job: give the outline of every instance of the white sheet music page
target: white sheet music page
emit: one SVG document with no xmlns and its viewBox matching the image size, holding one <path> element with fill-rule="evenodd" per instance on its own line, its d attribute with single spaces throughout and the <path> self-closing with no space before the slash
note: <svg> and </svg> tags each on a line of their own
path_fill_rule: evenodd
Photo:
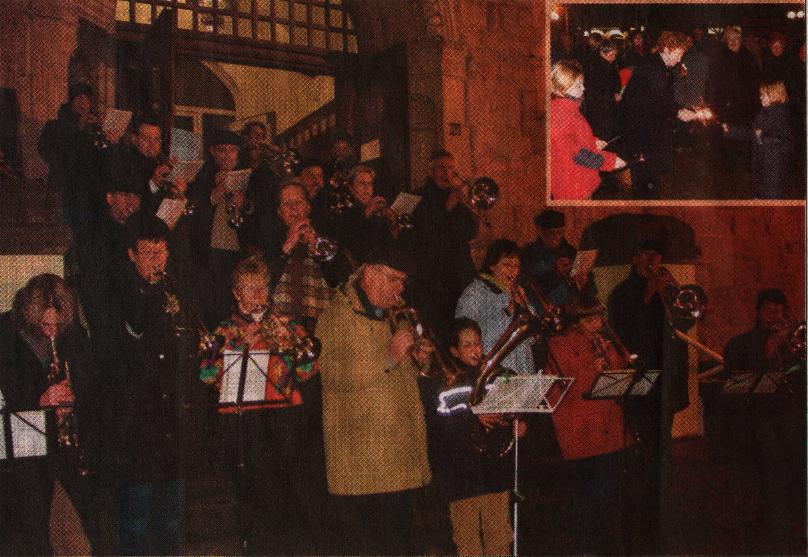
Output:
<svg viewBox="0 0 808 557">
<path fill-rule="evenodd" d="M 531 375 L 500 376 L 496 378 L 491 388 L 481 403 L 472 407 L 472 412 L 476 414 L 493 413 L 532 413 L 545 412 L 546 401 L 545 396 L 554 383 L 556 378 L 539 374 L 529 374 Z"/>
<path fill-rule="evenodd" d="M 256 402 L 265 400 L 267 374 L 270 352 L 256 352 L 250 353 L 247 361 L 246 374 L 242 402 Z M 226 349 L 223 355 L 224 359 L 223 363 L 225 371 L 222 377 L 219 401 L 220 404 L 233 404 L 237 403 L 240 379 L 242 368 L 243 352 Z"/>
<path fill-rule="evenodd" d="M 12 447 L 15 458 L 47 456 L 46 420 L 46 414 L 44 410 L 33 410 L 10 414 L 12 437 Z"/>
<path fill-rule="evenodd" d="M 405 192 L 401 192 L 396 198 L 390 208 L 398 215 L 411 214 L 415 209 L 421 200 L 421 196 L 416 195 Z"/>
</svg>

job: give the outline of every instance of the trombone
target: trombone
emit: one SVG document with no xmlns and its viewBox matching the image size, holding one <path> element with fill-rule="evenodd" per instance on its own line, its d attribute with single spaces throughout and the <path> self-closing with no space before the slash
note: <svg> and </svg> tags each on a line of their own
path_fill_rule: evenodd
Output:
<svg viewBox="0 0 808 557">
<path fill-rule="evenodd" d="M 496 203 L 499 197 L 500 190 L 498 185 L 492 178 L 485 176 L 479 177 L 473 180 L 469 178 L 463 177 L 458 173 L 454 173 L 453 178 L 469 188 L 465 202 L 469 206 L 479 211 L 491 209 Z"/>
</svg>

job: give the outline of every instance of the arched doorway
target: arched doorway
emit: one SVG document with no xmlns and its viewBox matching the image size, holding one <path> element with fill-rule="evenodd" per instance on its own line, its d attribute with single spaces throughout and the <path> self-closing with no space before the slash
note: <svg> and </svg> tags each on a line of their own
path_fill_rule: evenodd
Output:
<svg viewBox="0 0 808 557">
<path fill-rule="evenodd" d="M 340 0 L 200 0 L 192 3 L 181 0 L 118 0 L 116 14 L 119 49 L 117 105 L 137 112 L 146 109 L 159 111 L 165 126 L 173 125 L 202 134 L 206 123 L 227 124 L 236 131 L 246 122 L 256 120 L 266 124 L 276 144 L 295 147 L 308 156 L 326 159 L 327 138 L 336 127 L 352 134 L 357 158 L 376 168 L 378 192 L 389 195 L 408 188 L 413 181 L 410 175 L 407 51 L 389 32 L 379 35 L 379 22 L 389 10 Z M 233 109 L 223 108 L 210 90 L 207 99 L 191 105 L 180 103 L 180 92 L 197 83 L 193 75 L 213 75 L 233 100 Z M 369 27 L 365 33 L 354 27 L 354 14 Z M 157 99 L 174 98 L 170 106 L 157 107 Z M 407 25 L 418 25 L 411 18 Z M 127 70 L 132 76 L 127 83 Z"/>
</svg>

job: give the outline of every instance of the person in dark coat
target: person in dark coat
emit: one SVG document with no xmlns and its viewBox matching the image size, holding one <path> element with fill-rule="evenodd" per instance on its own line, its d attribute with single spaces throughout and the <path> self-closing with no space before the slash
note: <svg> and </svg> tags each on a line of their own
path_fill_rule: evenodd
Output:
<svg viewBox="0 0 808 557">
<path fill-rule="evenodd" d="M 513 460 L 507 457 L 501 458 L 495 453 L 481 453 L 476 443 L 486 435 L 485 431 L 497 428 L 508 428 L 500 414 L 474 415 L 468 405 L 469 395 L 479 374 L 483 355 L 480 326 L 473 320 L 466 318 L 454 319 L 450 330 L 448 343 L 453 365 L 462 374 L 449 385 L 447 377 L 443 379 L 434 403 L 435 411 L 430 430 L 434 435 L 430 442 L 435 484 L 449 503 L 454 541 L 459 555 L 505 555 L 509 553 L 512 539 L 508 492 L 512 476 Z M 524 422 L 520 422 L 520 435 L 525 434 Z"/>
<path fill-rule="evenodd" d="M 630 32 L 627 38 L 627 47 L 622 57 L 620 64 L 620 68 L 634 68 L 639 65 L 642 60 L 647 54 L 647 48 L 645 44 L 645 37 L 643 32 L 636 30 Z"/>
<path fill-rule="evenodd" d="M 438 335 L 448 330 L 459 296 L 476 275 L 468 243 L 477 236 L 479 229 L 478 218 L 465 202 L 465 184 L 457 176 L 456 163 L 452 154 L 440 149 L 431 156 L 431 173 L 422 189 L 417 192 L 422 198 L 412 215 L 413 232 L 407 244 L 416 262 L 416 270 L 408 287 L 413 305 Z"/>
<path fill-rule="evenodd" d="M 735 406 L 736 401 L 718 401 L 721 418 L 730 428 L 724 432 L 733 439 L 742 440 L 741 446 L 749 452 L 742 457 L 751 459 L 756 468 L 760 494 L 756 517 L 760 535 L 755 549 L 761 553 L 780 554 L 796 554 L 805 552 L 805 449 L 806 437 L 805 366 L 804 353 L 795 352 L 789 342 L 793 326 L 785 296 L 780 289 L 765 289 L 758 292 L 755 323 L 752 329 L 730 339 L 724 350 L 724 367 L 727 372 L 787 372 L 785 384 L 774 394 L 742 397 L 740 407 Z"/>
<path fill-rule="evenodd" d="M 795 157 L 795 140 L 792 122 L 793 116 L 788 104 L 788 97 L 785 84 L 780 81 L 760 85 L 760 99 L 762 107 L 750 126 L 722 124 L 726 136 L 733 139 L 746 140 L 751 139 L 753 144 L 751 165 L 752 171 L 752 190 L 754 199 L 782 199 L 790 197 L 790 186 L 794 175 Z"/>
<path fill-rule="evenodd" d="M 88 337 L 78 324 L 78 305 L 74 294 L 61 278 L 51 274 L 33 276 L 16 295 L 11 312 L 0 315 L 0 404 L 12 412 L 55 408 L 55 431 L 81 447 L 80 452 L 56 441 L 47 458 L 22 458 L 13 460 L 0 471 L 0 545 L 4 554 L 33 555 L 52 554 L 49 539 L 49 520 L 54 479 L 58 479 L 67 492 L 82 521 L 93 550 L 105 554 L 113 548 L 103 545 L 99 537 L 103 520 L 93 503 L 93 478 L 87 474 L 93 464 L 98 440 L 93 405 L 97 394 L 89 363 Z"/>
<path fill-rule="evenodd" d="M 615 64 L 617 53 L 617 46 L 612 41 L 604 41 L 599 45 L 598 50 L 584 69 L 584 82 L 587 89 L 583 103 L 583 111 L 593 133 L 596 137 L 608 142 L 618 135 L 618 103 L 621 97 L 621 83 Z"/>
<path fill-rule="evenodd" d="M 674 335 L 672 324 L 666 308 L 675 292 L 672 276 L 661 265 L 665 247 L 659 242 L 647 239 L 639 247 L 632 260 L 632 267 L 628 278 L 615 287 L 608 300 L 608 315 L 611 326 L 630 353 L 638 355 L 641 368 L 649 370 L 663 370 L 656 388 L 647 396 L 624 403 L 624 409 L 630 426 L 639 440 L 637 479 L 644 488 L 636 493 L 638 499 L 627 506 L 635 513 L 636 524 L 630 533 L 632 539 L 629 543 L 632 550 L 648 553 L 659 551 L 666 542 L 665 517 L 669 492 L 672 427 L 674 414 L 688 405 L 688 370 L 686 345 Z"/>
<path fill-rule="evenodd" d="M 229 278 L 239 258 L 245 235 L 256 228 L 254 206 L 249 203 L 245 192 L 240 190 L 231 191 L 226 178 L 228 173 L 237 169 L 240 138 L 236 133 L 226 130 L 218 130 L 210 136 L 208 151 L 209 157 L 188 190 L 189 199 L 194 203 L 196 208 L 191 220 L 191 250 L 196 267 L 207 276 L 206 290 L 198 293 L 200 300 L 204 300 L 204 320 L 207 327 L 211 329 L 229 314 L 231 297 Z M 239 226 L 234 226 L 230 214 L 233 209 L 239 210 L 245 221 Z"/>
<path fill-rule="evenodd" d="M 804 98 L 804 91 L 800 90 L 798 83 L 804 80 L 805 68 L 788 49 L 789 41 L 785 33 L 775 32 L 769 36 L 768 49 L 762 54 L 761 82 L 769 83 L 781 80 L 785 85 L 788 96 L 795 104 Z"/>
<path fill-rule="evenodd" d="M 120 349 L 121 366 L 113 395 L 117 403 L 117 474 L 120 484 L 120 553 L 127 555 L 150 554 L 180 554 L 182 549 L 184 504 L 184 471 L 181 466 L 182 436 L 180 417 L 185 394 L 181 388 L 185 378 L 180 376 L 180 356 L 177 344 L 176 322 L 185 304 L 166 285 L 164 275 L 168 263 L 167 226 L 156 217 L 138 212 L 127 220 L 129 263 L 112 301 L 119 306 L 121 320 L 117 325 L 123 331 Z"/>
<path fill-rule="evenodd" d="M 161 178 L 165 172 L 163 167 L 163 174 L 157 176 L 158 164 L 158 158 L 161 154 L 162 140 L 162 131 L 158 122 L 148 118 L 143 118 L 133 123 L 133 133 L 129 144 L 120 144 L 114 148 L 109 159 L 109 163 L 129 174 L 140 191 L 142 207 L 154 215 L 165 194 L 160 187 Z"/>
<path fill-rule="evenodd" d="M 359 165 L 351 169 L 348 178 L 348 187 L 355 202 L 353 206 L 340 215 L 330 221 L 324 231 L 349 252 L 356 266 L 360 265 L 366 261 L 366 256 L 376 245 L 389 245 L 399 233 L 394 214 L 388 208 L 387 200 L 382 196 L 374 195 L 374 183 L 375 173 L 371 167 Z"/>
<path fill-rule="evenodd" d="M 576 249 L 564 238 L 565 214 L 552 209 L 545 209 L 534 218 L 534 222 L 537 232 L 537 237 L 535 241 L 528 244 L 523 248 L 520 256 L 523 272 L 528 274 L 536 280 L 545 273 L 553 269 L 557 254 L 562 249 Z"/>
<path fill-rule="evenodd" d="M 659 176 L 671 169 L 673 150 L 673 124 L 675 117 L 682 120 L 693 119 L 693 111 L 676 111 L 671 88 L 672 80 L 671 69 L 678 64 L 691 43 L 690 37 L 678 32 L 663 31 L 657 43 L 657 52 L 644 58 L 635 68 L 623 95 L 624 126 L 622 142 L 623 159 L 636 161 L 631 168 L 632 191 L 635 199 L 659 198 Z"/>
<path fill-rule="evenodd" d="M 97 118 L 91 111 L 93 93 L 90 87 L 82 82 L 70 85 L 68 101 L 59 108 L 57 119 L 48 121 L 41 132 L 38 146 L 40 154 L 49 167 L 48 182 L 49 186 L 60 191 L 62 196 L 63 216 L 64 221 L 74 232 L 92 222 L 101 211 L 101 197 L 95 189 L 98 169 L 101 163 L 101 154 L 94 144 L 94 133 L 99 130 Z"/>
<path fill-rule="evenodd" d="M 742 44 L 741 28 L 729 26 L 724 31 L 723 39 L 724 43 L 711 62 L 707 88 L 708 103 L 720 123 L 732 126 L 749 126 L 758 108 L 757 91 L 760 80 L 760 70 L 756 59 Z M 731 169 L 738 165 L 745 167 L 750 159 L 751 140 L 740 140 L 728 137 L 717 138 L 720 157 L 726 169 Z"/>
</svg>

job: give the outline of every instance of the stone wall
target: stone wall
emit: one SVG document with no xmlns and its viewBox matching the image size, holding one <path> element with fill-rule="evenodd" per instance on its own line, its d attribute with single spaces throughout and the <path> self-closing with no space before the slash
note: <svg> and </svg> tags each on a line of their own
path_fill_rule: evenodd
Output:
<svg viewBox="0 0 808 557">
<path fill-rule="evenodd" d="M 48 171 L 37 155 L 36 144 L 42 125 L 55 116 L 60 104 L 66 100 L 69 68 L 72 56 L 78 45 L 79 21 L 83 19 L 107 32 L 114 30 L 115 0 L 4 0 L 0 17 L 0 34 L 2 41 L 0 52 L 0 87 L 15 88 L 19 104 L 20 117 L 18 130 L 24 175 L 29 178 L 42 177 Z M 112 78 L 109 67 L 96 67 L 91 76 L 104 102 L 113 96 L 109 82 Z"/>
</svg>

